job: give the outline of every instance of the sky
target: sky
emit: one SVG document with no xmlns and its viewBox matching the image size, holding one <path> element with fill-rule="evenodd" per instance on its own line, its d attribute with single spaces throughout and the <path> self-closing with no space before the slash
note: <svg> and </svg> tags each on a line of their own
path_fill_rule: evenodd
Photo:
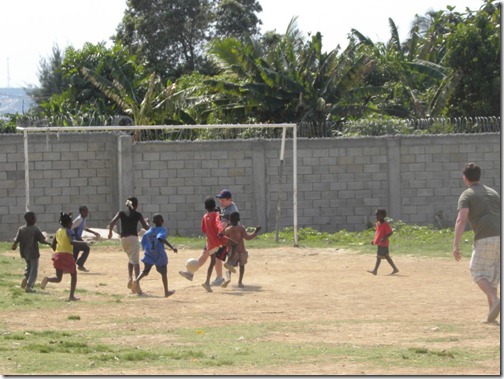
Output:
<svg viewBox="0 0 504 379">
<path fill-rule="evenodd" d="M 63 51 L 68 45 L 80 50 L 86 42 L 96 43 L 105 42 L 111 47 L 110 37 L 115 34 L 116 28 L 121 21 L 126 5 L 126 0 L 0 0 L 0 88 L 10 87 L 15 88 L 39 85 L 37 76 L 41 58 L 51 58 L 53 46 L 57 45 Z M 416 14 L 422 15 L 431 10 L 445 10 L 447 5 L 456 6 L 455 10 L 462 13 L 468 8 L 477 11 L 485 1 L 481 0 L 390 0 L 381 1 L 371 0 L 258 0 L 264 10 L 257 15 L 262 22 L 261 32 L 276 30 L 277 33 L 284 33 L 291 19 L 297 16 L 298 29 L 308 37 L 309 33 L 321 32 L 324 50 L 332 50 L 339 44 L 343 49 L 348 45 L 347 36 L 353 27 L 375 42 L 388 40 L 390 36 L 389 17 L 394 20 L 402 40 L 407 39 L 407 33 Z"/>
</svg>

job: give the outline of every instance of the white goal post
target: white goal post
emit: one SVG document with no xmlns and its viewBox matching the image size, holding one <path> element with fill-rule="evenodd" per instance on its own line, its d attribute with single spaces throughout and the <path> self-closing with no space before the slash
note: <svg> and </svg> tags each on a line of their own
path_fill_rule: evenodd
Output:
<svg viewBox="0 0 504 379">
<path fill-rule="evenodd" d="M 207 125 L 163 125 L 141 126 L 89 126 L 67 127 L 16 127 L 16 130 L 23 131 L 24 153 L 25 189 L 25 204 L 26 212 L 30 210 L 29 162 L 28 147 L 28 133 L 33 132 L 41 133 L 82 131 L 83 132 L 122 131 L 147 130 L 165 130 L 198 129 L 217 129 L 272 128 L 283 128 L 281 143 L 280 160 L 280 175 L 282 171 L 285 148 L 286 133 L 287 129 L 292 129 L 293 133 L 293 194 L 293 228 L 294 246 L 298 246 L 297 197 L 297 126 L 294 122 L 284 124 L 229 124 Z M 277 217 L 278 219 L 280 196 L 280 194 L 278 200 Z"/>
</svg>

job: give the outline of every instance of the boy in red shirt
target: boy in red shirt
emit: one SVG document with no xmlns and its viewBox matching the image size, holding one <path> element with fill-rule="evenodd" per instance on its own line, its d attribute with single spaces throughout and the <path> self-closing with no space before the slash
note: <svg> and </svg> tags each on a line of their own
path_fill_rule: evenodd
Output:
<svg viewBox="0 0 504 379">
<path fill-rule="evenodd" d="M 369 273 L 376 275 L 382 259 L 386 259 L 393 269 L 390 275 L 393 275 L 399 272 L 399 271 L 390 257 L 389 252 L 389 238 L 393 232 L 389 224 L 385 221 L 386 213 L 386 209 L 377 209 L 375 215 L 376 213 L 376 230 L 374 240 L 370 243 L 378 246 L 376 264 L 374 270 L 368 270 Z"/>
<path fill-rule="evenodd" d="M 215 201 L 211 196 L 205 200 L 205 208 L 207 212 L 202 218 L 201 223 L 201 227 L 202 233 L 206 234 L 206 250 L 210 256 L 211 260 L 207 273 L 207 277 L 206 282 L 201 285 L 209 292 L 213 292 L 210 286 L 210 279 L 216 260 L 216 253 L 220 247 L 225 245 L 227 241 L 224 238 L 224 229 L 221 222 L 219 210 L 216 207 Z"/>
</svg>

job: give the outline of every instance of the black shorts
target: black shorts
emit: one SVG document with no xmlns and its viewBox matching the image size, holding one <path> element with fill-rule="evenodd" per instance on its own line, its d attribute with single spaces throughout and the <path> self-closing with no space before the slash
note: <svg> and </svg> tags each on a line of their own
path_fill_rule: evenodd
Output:
<svg viewBox="0 0 504 379">
<path fill-rule="evenodd" d="M 215 254 L 216 258 L 217 258 L 222 261 L 225 261 L 227 256 L 228 252 L 227 246 L 221 246 L 217 251 Z"/>
<path fill-rule="evenodd" d="M 389 255 L 389 249 L 388 247 L 378 246 L 377 254 L 377 258 L 382 259 L 386 259 Z"/>
<path fill-rule="evenodd" d="M 167 265 L 163 265 L 161 266 L 156 266 L 156 270 L 162 275 L 166 275 L 167 273 Z M 144 268 L 143 272 L 146 277 L 149 273 L 153 265 L 151 264 L 144 263 Z"/>
</svg>

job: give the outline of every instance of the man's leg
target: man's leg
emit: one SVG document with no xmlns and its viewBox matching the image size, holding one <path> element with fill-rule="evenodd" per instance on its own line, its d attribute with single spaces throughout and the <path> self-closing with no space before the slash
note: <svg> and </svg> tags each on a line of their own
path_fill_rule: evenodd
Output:
<svg viewBox="0 0 504 379">
<path fill-rule="evenodd" d="M 489 306 L 489 312 L 487 318 L 487 322 L 492 322 L 496 319 L 500 312 L 500 301 L 497 295 L 497 288 L 492 286 L 492 285 L 487 279 L 483 278 L 478 281 L 477 284 L 482 291 L 486 294 Z"/>
<path fill-rule="evenodd" d="M 491 308 L 493 303 L 497 300 L 497 288 L 492 286 L 490 282 L 487 279 L 483 278 L 478 281 L 477 284 L 482 291 L 486 294 L 489 306 L 489 308 Z"/>
</svg>

